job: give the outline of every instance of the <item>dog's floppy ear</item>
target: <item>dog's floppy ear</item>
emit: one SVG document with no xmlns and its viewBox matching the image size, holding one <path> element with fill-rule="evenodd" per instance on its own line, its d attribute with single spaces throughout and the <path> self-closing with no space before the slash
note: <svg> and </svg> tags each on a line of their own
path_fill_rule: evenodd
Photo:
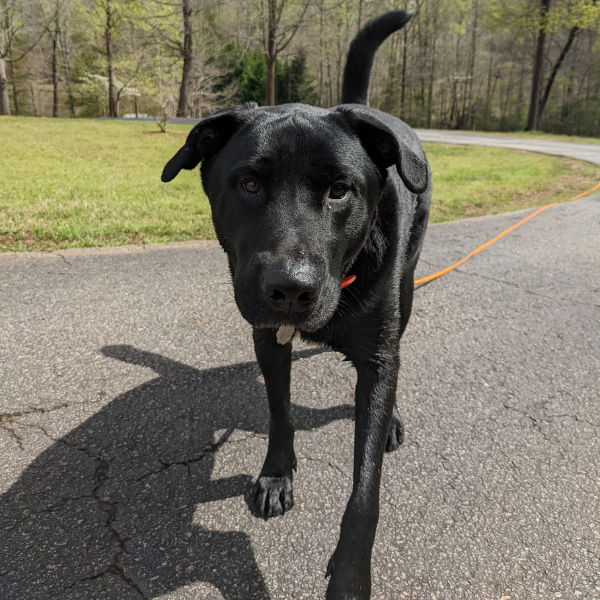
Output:
<svg viewBox="0 0 600 600">
<path fill-rule="evenodd" d="M 421 193 L 425 191 L 428 185 L 428 169 L 426 163 L 413 152 L 381 121 L 366 111 L 353 109 L 341 108 L 338 112 L 348 124 L 353 132 L 358 136 L 366 152 L 379 168 L 384 169 L 394 165 L 407 188 L 414 193 Z"/>
<path fill-rule="evenodd" d="M 221 111 L 197 124 L 188 135 L 185 145 L 174 155 L 164 168 L 161 178 L 162 182 L 169 182 L 175 178 L 181 169 L 192 170 L 202 161 L 220 151 L 241 124 L 243 119 L 243 113 L 257 105 L 247 105 Z"/>
</svg>

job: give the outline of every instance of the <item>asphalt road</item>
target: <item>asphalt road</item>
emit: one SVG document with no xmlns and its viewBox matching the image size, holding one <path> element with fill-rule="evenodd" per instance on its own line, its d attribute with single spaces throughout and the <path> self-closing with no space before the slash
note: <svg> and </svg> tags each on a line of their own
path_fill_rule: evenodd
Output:
<svg viewBox="0 0 600 600">
<path fill-rule="evenodd" d="M 324 598 L 326 565 L 337 539 L 341 515 L 351 488 L 353 428 L 352 407 L 355 373 L 337 354 L 296 344 L 292 383 L 298 460 L 293 511 L 268 523 L 250 516 L 245 497 L 266 453 L 268 417 L 264 387 L 253 354 L 250 329 L 234 307 L 223 252 L 213 243 L 177 244 L 0 255 L 0 599 L 5 600 L 130 600 L 144 598 L 179 600 Z M 454 272 L 417 290 L 413 315 L 403 342 L 398 401 L 406 426 L 406 444 L 384 460 L 380 520 L 373 557 L 373 598 L 379 600 L 531 600 L 600 598 L 600 368 L 600 199 L 599 195 L 551 208 Z M 531 211 L 430 226 L 418 276 L 451 263 Z"/>
<path fill-rule="evenodd" d="M 535 138 L 488 134 L 489 133 L 474 133 L 461 131 L 433 130 L 418 129 L 415 130 L 421 141 L 426 142 L 438 142 L 454 144 L 501 147 L 568 157 L 583 160 L 600 165 L 600 144 L 578 143 Z"/>
</svg>

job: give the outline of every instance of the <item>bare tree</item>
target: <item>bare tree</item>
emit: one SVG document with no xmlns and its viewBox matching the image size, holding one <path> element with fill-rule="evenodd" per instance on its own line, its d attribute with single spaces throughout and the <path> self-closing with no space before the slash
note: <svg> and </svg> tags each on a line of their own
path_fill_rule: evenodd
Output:
<svg viewBox="0 0 600 600">
<path fill-rule="evenodd" d="M 10 115 L 10 107 L 6 66 L 7 62 L 16 63 L 26 57 L 33 49 L 37 47 L 40 40 L 48 30 L 52 22 L 52 18 L 43 20 L 39 23 L 34 17 L 31 3 L 26 0 L 0 0 L 0 115 Z M 22 35 L 30 28 L 35 28 L 36 35 L 32 35 L 33 41 L 26 42 L 17 54 L 13 54 L 13 45 L 18 35 Z"/>
<path fill-rule="evenodd" d="M 0 0 L 0 115 L 10 115 L 9 87 L 6 67 L 9 60 L 14 60 L 12 53 L 12 48 L 15 37 L 25 28 L 24 10 L 19 0 Z"/>
<path fill-rule="evenodd" d="M 69 19 L 70 11 L 62 11 L 62 24 L 59 23 L 58 34 L 63 62 L 63 67 L 65 75 L 65 79 L 69 106 L 69 113 L 71 117 L 75 117 L 75 104 L 71 81 L 71 68 L 70 57 L 69 36 L 68 32 L 69 28 Z"/>
<path fill-rule="evenodd" d="M 544 91 L 539 101 L 537 112 L 538 124 L 541 119 L 545 107 L 556 76 L 576 37 L 580 30 L 579 26 L 573 26 L 569 32 L 567 40 L 552 67 L 550 74 L 546 83 Z"/>
<path fill-rule="evenodd" d="M 183 68 L 181 81 L 177 114 L 178 117 L 188 117 L 188 101 L 193 63 L 193 52 L 192 43 L 193 39 L 192 16 L 192 10 L 190 0 L 182 0 L 183 28 L 183 42 L 180 46 L 180 52 L 183 59 Z"/>
<path fill-rule="evenodd" d="M 174 2 L 167 0 L 153 0 L 148 2 L 146 13 L 141 17 L 149 25 L 158 44 L 167 48 L 169 52 L 183 62 L 179 90 L 179 95 L 176 113 L 177 117 L 185 117 L 189 116 L 191 81 L 194 64 L 194 49 L 193 44 L 194 36 L 193 17 L 198 11 L 193 9 L 192 0 L 182 0 Z"/>
<path fill-rule="evenodd" d="M 525 130 L 530 131 L 537 129 L 539 120 L 539 93 L 542 74 L 548 12 L 550 5 L 550 0 L 540 0 L 539 24 L 538 28 L 536 48 L 536 52 L 534 61 L 529 112 L 528 118 Z"/>
<path fill-rule="evenodd" d="M 265 104 L 272 107 L 275 103 L 275 66 L 278 55 L 289 46 L 302 24 L 306 21 L 307 13 L 311 0 L 305 0 L 298 11 L 286 22 L 283 18 L 286 11 L 287 0 L 261 0 L 261 18 L 262 40 L 267 66 L 266 93 Z"/>
<path fill-rule="evenodd" d="M 109 117 L 119 117 L 118 102 L 115 91 L 115 87 L 113 61 L 113 42 L 114 32 L 117 16 L 114 9 L 113 0 L 104 0 L 103 5 L 106 19 L 104 32 L 106 47 L 106 55 L 108 79 L 109 103 Z"/>
</svg>

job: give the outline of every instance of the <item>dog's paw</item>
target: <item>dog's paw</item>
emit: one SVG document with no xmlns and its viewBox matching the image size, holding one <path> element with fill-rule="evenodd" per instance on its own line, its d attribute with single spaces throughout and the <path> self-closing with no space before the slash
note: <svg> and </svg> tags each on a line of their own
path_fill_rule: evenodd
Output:
<svg viewBox="0 0 600 600">
<path fill-rule="evenodd" d="M 404 437 L 404 427 L 400 416 L 396 408 L 394 408 L 390 429 L 386 445 L 386 452 L 391 452 L 395 450 L 403 443 Z"/>
<path fill-rule="evenodd" d="M 253 512 L 258 516 L 265 519 L 281 515 L 292 508 L 294 503 L 293 498 L 293 489 L 291 476 L 287 477 L 270 477 L 262 476 L 257 480 L 252 493 L 252 504 Z"/>
</svg>

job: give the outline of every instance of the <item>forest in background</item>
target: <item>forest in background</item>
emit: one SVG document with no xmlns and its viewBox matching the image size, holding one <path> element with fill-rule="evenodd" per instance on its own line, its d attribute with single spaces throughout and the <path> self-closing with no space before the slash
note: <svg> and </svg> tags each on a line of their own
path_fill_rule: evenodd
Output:
<svg viewBox="0 0 600 600">
<path fill-rule="evenodd" d="M 503 131 L 532 130 L 600 137 L 600 46 L 598 42 L 599 6 L 592 0 L 0 0 L 0 114 L 65 117 L 95 117 L 133 115 L 206 117 L 222 107 L 252 100 L 262 105 L 301 102 L 329 108 L 339 103 L 342 75 L 348 46 L 359 27 L 371 18 L 393 9 L 413 9 L 414 16 L 403 30 L 391 36 L 378 52 L 371 77 L 370 105 L 400 117 L 412 126 Z"/>
</svg>

